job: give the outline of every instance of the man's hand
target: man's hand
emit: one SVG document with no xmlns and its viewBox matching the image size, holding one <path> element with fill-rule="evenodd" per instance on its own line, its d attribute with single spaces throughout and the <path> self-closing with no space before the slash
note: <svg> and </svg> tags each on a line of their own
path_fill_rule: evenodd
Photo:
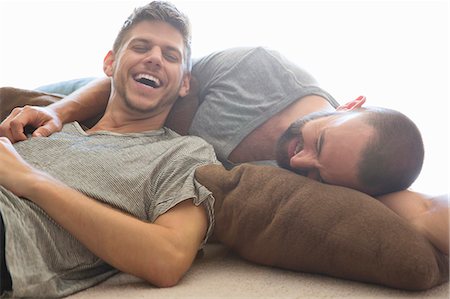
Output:
<svg viewBox="0 0 450 299">
<path fill-rule="evenodd" d="M 9 140 L 4 137 L 0 137 L 0 185 L 12 192 L 19 197 L 27 197 L 27 190 L 30 185 L 30 182 L 34 182 L 33 175 L 38 172 L 28 164 L 16 151 Z"/>
<path fill-rule="evenodd" d="M 48 108 L 35 106 L 23 106 L 25 107 L 13 109 L 11 113 L 0 125 L 0 136 L 6 137 L 13 143 L 28 139 L 24 131 L 26 126 L 31 126 L 37 129 L 31 135 L 35 137 L 42 136 L 46 137 L 52 134 L 52 133 L 60 131 L 62 127 L 62 122 L 56 113 L 52 110 Z"/>
</svg>

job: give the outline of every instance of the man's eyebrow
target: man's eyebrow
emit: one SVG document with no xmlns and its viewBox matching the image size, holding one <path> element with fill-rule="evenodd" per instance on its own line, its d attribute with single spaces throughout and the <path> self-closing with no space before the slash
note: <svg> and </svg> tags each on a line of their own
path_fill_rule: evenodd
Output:
<svg viewBox="0 0 450 299">
<path fill-rule="evenodd" d="M 143 42 L 148 43 L 149 41 L 148 39 L 136 37 L 137 38 L 133 38 L 132 41 Z"/>
<path fill-rule="evenodd" d="M 150 43 L 150 41 L 146 39 L 140 38 L 135 38 L 131 40 L 130 43 L 137 43 L 135 42 L 140 43 L 138 42 L 142 43 L 146 43 L 146 44 Z"/>
</svg>

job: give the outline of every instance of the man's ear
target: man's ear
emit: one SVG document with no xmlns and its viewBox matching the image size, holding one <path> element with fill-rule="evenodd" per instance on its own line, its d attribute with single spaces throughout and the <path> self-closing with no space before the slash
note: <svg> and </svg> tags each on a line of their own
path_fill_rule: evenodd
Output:
<svg viewBox="0 0 450 299">
<path fill-rule="evenodd" d="M 108 77 L 112 77 L 113 73 L 113 64 L 115 60 L 114 54 L 112 50 L 110 50 L 106 55 L 103 62 L 103 68 L 104 72 Z"/>
<path fill-rule="evenodd" d="M 358 98 L 352 101 L 338 107 L 336 110 L 341 111 L 348 111 L 362 107 L 366 100 L 366 97 L 364 96 L 359 96 Z"/>
<path fill-rule="evenodd" d="M 191 75 L 190 73 L 186 73 L 188 74 L 185 74 L 182 80 L 182 84 L 180 89 L 179 91 L 179 95 L 180 97 L 184 97 L 189 94 L 190 84 Z"/>
</svg>

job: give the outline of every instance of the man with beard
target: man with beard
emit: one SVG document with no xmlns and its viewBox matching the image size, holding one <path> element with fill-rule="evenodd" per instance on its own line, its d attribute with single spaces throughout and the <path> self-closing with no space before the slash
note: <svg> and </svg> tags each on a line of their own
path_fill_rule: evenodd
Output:
<svg viewBox="0 0 450 299">
<path fill-rule="evenodd" d="M 318 112 L 310 114 L 295 121 L 280 138 L 277 145 L 277 161 L 279 166 L 293 171 L 299 174 L 321 182 L 348 187 L 375 196 L 403 190 L 409 187 L 419 174 L 423 164 L 424 152 L 423 144 L 420 132 L 411 120 L 399 112 L 389 109 L 372 107 L 362 108 L 365 98 L 360 96 L 358 99 L 346 105 L 349 109 L 344 106 L 339 107 L 336 112 Z"/>
</svg>

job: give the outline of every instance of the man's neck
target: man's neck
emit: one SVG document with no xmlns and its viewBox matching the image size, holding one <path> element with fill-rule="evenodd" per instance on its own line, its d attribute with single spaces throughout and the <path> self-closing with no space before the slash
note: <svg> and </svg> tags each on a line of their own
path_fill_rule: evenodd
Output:
<svg viewBox="0 0 450 299">
<path fill-rule="evenodd" d="M 115 100 L 115 98 L 110 98 L 104 114 L 100 120 L 90 129 L 86 132 L 106 131 L 118 133 L 136 133 L 161 129 L 163 127 L 168 115 L 170 107 L 167 109 L 157 109 L 146 111 L 142 111 L 131 108 L 125 104 L 124 101 Z"/>
<path fill-rule="evenodd" d="M 164 122 L 166 118 L 166 115 L 161 114 L 150 117 L 142 117 L 140 118 L 135 115 L 129 115 L 125 113 L 111 113 L 107 111 L 103 117 L 90 129 L 86 132 L 105 131 L 120 133 L 136 133 L 161 129 L 164 125 Z"/>
</svg>

